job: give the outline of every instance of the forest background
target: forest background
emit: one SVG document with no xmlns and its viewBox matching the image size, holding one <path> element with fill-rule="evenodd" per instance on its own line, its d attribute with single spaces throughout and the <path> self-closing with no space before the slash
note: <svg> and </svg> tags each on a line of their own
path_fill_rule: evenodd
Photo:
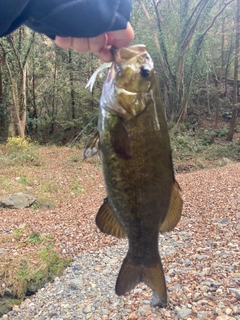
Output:
<svg viewBox="0 0 240 320">
<path fill-rule="evenodd" d="M 34 206 L 18 211 L 1 208 L 0 243 L 2 247 L 0 269 L 0 298 L 12 295 L 0 310 L 0 316 L 8 312 L 16 302 L 11 298 L 23 299 L 26 294 L 31 294 L 65 268 L 68 259 L 89 248 L 95 249 L 113 242 L 96 230 L 94 217 L 105 194 L 98 157 L 83 162 L 79 148 L 96 128 L 100 97 L 105 75 L 98 77 L 92 92 L 84 88 L 93 73 L 102 62 L 92 54 L 79 54 L 71 50 L 61 50 L 47 37 L 22 27 L 0 41 L 0 197 L 21 191 L 30 191 L 38 198 Z M 134 6 L 131 21 L 135 31 L 134 44 L 144 43 L 153 59 L 158 77 L 170 133 L 175 172 L 179 173 L 202 168 L 224 166 L 234 161 L 240 161 L 240 128 L 239 121 L 240 105 L 239 56 L 240 34 L 240 0 L 133 0 Z M 214 221 L 234 220 L 239 203 L 229 208 L 232 197 L 233 180 L 238 187 L 238 163 L 221 169 L 221 180 L 215 171 L 202 171 L 198 178 L 187 175 L 178 175 L 185 194 L 185 216 L 179 230 L 193 228 L 196 240 L 213 237 L 221 232 L 221 226 Z M 227 223 L 221 234 L 224 252 L 229 239 L 233 238 L 232 230 Z M 228 184 L 222 175 L 224 169 L 234 173 Z M 183 254 L 190 257 L 192 252 L 203 245 L 197 244 Z M 78 148 L 55 147 L 75 144 Z M 217 194 L 214 206 L 212 200 L 214 189 Z M 212 266 L 212 257 L 209 253 L 209 266 Z M 214 224 L 207 224 L 210 215 Z M 227 264 L 232 265 L 232 253 Z M 188 217 L 194 218 L 190 225 Z"/>
<path fill-rule="evenodd" d="M 228 141 L 232 141 L 237 125 L 239 110 L 239 92 L 238 69 L 240 30 L 240 0 L 231 0 L 133 0 L 134 6 L 131 21 L 136 33 L 134 44 L 144 43 L 154 61 L 158 77 L 170 130 L 173 126 L 178 131 L 196 134 L 201 126 L 205 131 L 201 133 L 202 143 L 206 145 L 213 143 L 216 137 L 226 136 Z M 0 142 L 7 141 L 8 137 L 19 136 L 23 138 L 27 136 L 41 144 L 52 143 L 59 145 L 66 145 L 78 135 L 79 139 L 88 134 L 96 127 L 100 95 L 105 76 L 98 78 L 92 93 L 85 89 L 86 84 L 92 74 L 101 63 L 98 58 L 89 53 L 81 55 L 71 50 L 61 50 L 49 39 L 43 35 L 35 33 L 25 27 L 21 27 L 13 33 L 0 40 Z"/>
</svg>

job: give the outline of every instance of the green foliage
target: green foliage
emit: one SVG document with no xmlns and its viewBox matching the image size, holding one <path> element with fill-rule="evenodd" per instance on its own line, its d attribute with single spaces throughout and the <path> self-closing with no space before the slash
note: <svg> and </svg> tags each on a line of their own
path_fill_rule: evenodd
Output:
<svg viewBox="0 0 240 320">
<path fill-rule="evenodd" d="M 25 177 L 20 177 L 20 178 L 19 182 L 23 184 L 27 184 L 29 182 L 28 177 L 24 176 Z"/>
<path fill-rule="evenodd" d="M 26 294 L 33 294 L 47 282 L 51 281 L 67 267 L 70 261 L 64 257 L 60 256 L 58 252 L 55 251 L 52 237 L 45 235 L 38 231 L 34 231 L 27 235 L 28 226 L 20 226 L 14 230 L 12 237 L 16 240 L 19 246 L 24 245 L 35 249 L 31 251 L 32 255 L 25 256 L 21 255 L 15 257 L 11 257 L 2 264 L 0 266 L 0 271 L 1 277 L 8 288 L 8 296 L 11 292 L 11 296 L 22 300 Z"/>
<path fill-rule="evenodd" d="M 55 182 L 53 181 L 49 181 L 49 182 L 41 186 L 41 192 L 54 193 L 59 191 L 60 189 L 59 185 Z"/>
<path fill-rule="evenodd" d="M 41 195 L 40 195 L 37 200 L 37 201 L 34 202 L 32 206 L 31 206 L 33 210 L 38 210 L 39 208 L 44 209 L 52 210 L 53 209 L 56 207 L 56 203 L 53 201 Z"/>
<path fill-rule="evenodd" d="M 2 184 L 5 186 L 7 186 L 11 184 L 11 180 L 7 178 L 5 179 L 4 180 Z"/>
<path fill-rule="evenodd" d="M 71 191 L 78 194 L 82 194 L 85 190 L 83 186 L 77 184 L 73 184 L 71 188 L 73 190 Z"/>
<path fill-rule="evenodd" d="M 24 225 L 23 225 L 19 227 L 14 229 L 13 231 L 13 235 L 18 238 L 20 238 L 25 234 L 28 229 L 28 227 Z"/>
<path fill-rule="evenodd" d="M 218 82 L 221 74 L 226 79 L 232 78 L 233 73 L 234 35 L 234 19 L 236 2 L 232 2 L 217 16 L 218 12 L 222 9 L 225 1 L 204 1 L 190 0 L 155 1 L 156 8 L 152 1 L 146 0 L 141 1 L 145 6 L 150 18 L 147 18 L 139 1 L 133 0 L 134 9 L 130 19 L 135 31 L 135 39 L 133 44 L 141 43 L 145 44 L 154 61 L 167 115 L 171 121 L 176 122 L 183 108 L 193 107 L 200 111 L 208 102 L 211 110 L 217 104 L 211 100 L 214 95 L 216 102 L 225 89 L 222 81 L 223 89 L 215 88 L 214 79 Z M 63 50 L 57 47 L 46 37 L 37 33 L 33 42 L 32 32 L 23 27 L 11 34 L 13 43 L 17 45 L 17 51 L 21 62 L 23 62 L 30 47 L 26 65 L 27 71 L 27 120 L 26 133 L 34 139 L 41 143 L 55 143 L 59 145 L 67 144 L 83 130 L 86 135 L 97 125 L 97 120 L 91 121 L 99 111 L 99 101 L 106 72 L 102 78 L 98 77 L 92 94 L 85 86 L 89 78 L 101 63 L 97 57 L 90 53 L 80 54 L 71 50 Z M 13 95 L 12 88 L 21 88 L 19 64 L 7 38 L 2 38 L 1 43 L 0 58 L 2 62 L 2 68 L 3 94 L 0 106 L 0 139 L 4 140 L 8 130 L 7 125 L 16 123 L 14 117 L 6 119 L 9 107 L 13 105 Z M 16 157 L 16 150 L 11 160 L 16 163 L 35 162 L 34 154 L 19 151 Z M 209 84 L 217 90 L 213 94 L 207 89 L 203 98 L 201 88 Z M 17 79 L 15 87 L 11 82 L 8 72 L 8 66 L 11 71 L 13 79 Z M 224 35 L 224 47 L 222 48 L 222 35 Z M 1 130 L 3 122 L 5 130 Z M 232 99 L 230 91 L 228 98 Z M 4 161 L 5 166 L 10 161 Z"/>
<path fill-rule="evenodd" d="M 228 134 L 228 129 L 226 127 L 222 127 L 224 128 L 221 128 L 217 130 L 216 131 L 216 136 L 219 137 L 226 137 Z"/>
<path fill-rule="evenodd" d="M 231 161 L 239 160 L 240 148 L 240 141 L 235 144 L 226 142 L 225 136 L 225 132 L 224 128 L 218 130 L 219 136 L 217 142 L 211 144 L 211 136 L 217 132 L 213 131 L 204 131 L 205 136 L 200 132 L 195 132 L 194 135 L 187 133 L 189 132 L 179 131 L 177 127 L 173 127 L 170 131 L 171 140 L 171 144 L 173 155 L 174 164 L 183 165 L 186 163 L 191 162 L 194 158 L 194 162 L 193 166 L 197 168 L 203 168 L 207 166 L 211 161 L 216 166 L 222 166 L 227 164 Z"/>
<path fill-rule="evenodd" d="M 44 235 L 43 235 L 39 232 L 32 232 L 32 233 L 28 235 L 28 242 L 31 243 L 41 243 L 44 239 Z"/>
<path fill-rule="evenodd" d="M 13 138 L 8 138 L 7 143 L 1 147 L 2 153 L 0 153 L 0 161 L 2 165 L 7 166 L 17 165 L 21 165 L 25 163 L 37 166 L 41 165 L 40 157 L 38 155 L 37 148 L 37 144 L 32 142 L 28 139 L 22 139 L 19 137 L 11 137 Z M 22 177 L 21 183 L 25 183 L 28 181 L 23 181 L 27 178 Z"/>
</svg>

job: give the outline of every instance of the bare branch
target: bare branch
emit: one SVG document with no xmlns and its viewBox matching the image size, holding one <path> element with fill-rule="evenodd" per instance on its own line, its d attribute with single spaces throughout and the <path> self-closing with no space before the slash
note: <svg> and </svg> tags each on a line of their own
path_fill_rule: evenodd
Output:
<svg viewBox="0 0 240 320">
<path fill-rule="evenodd" d="M 13 40 L 11 35 L 9 35 L 5 38 L 7 38 L 7 40 L 9 43 L 16 57 L 17 61 L 17 62 L 19 66 L 20 72 L 23 68 L 22 63 L 21 64 L 21 59 L 19 53 L 16 49 L 15 44 L 14 46 Z"/>
<path fill-rule="evenodd" d="M 201 5 L 199 11 L 187 35 L 183 41 L 181 48 L 182 48 L 182 52 L 184 53 L 190 42 L 193 36 L 193 35 L 198 23 L 198 21 L 202 12 L 209 0 L 204 0 L 200 3 Z"/>
<path fill-rule="evenodd" d="M 206 34 L 210 29 L 213 25 L 218 16 L 223 12 L 226 7 L 227 6 L 232 2 L 235 0 L 231 0 L 226 3 L 224 3 L 224 5 L 220 10 L 214 17 L 212 21 L 206 29 L 202 35 L 204 37 Z"/>
</svg>

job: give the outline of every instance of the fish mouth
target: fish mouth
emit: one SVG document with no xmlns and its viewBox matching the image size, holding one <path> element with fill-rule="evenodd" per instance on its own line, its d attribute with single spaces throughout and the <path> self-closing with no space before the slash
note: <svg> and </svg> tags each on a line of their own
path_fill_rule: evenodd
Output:
<svg viewBox="0 0 240 320">
<path fill-rule="evenodd" d="M 139 92 L 132 92 L 128 90 L 124 89 L 126 88 L 117 87 L 116 85 L 116 92 L 117 94 L 121 94 L 122 92 L 122 94 L 135 96 L 140 93 L 142 92 L 137 93 Z"/>
</svg>

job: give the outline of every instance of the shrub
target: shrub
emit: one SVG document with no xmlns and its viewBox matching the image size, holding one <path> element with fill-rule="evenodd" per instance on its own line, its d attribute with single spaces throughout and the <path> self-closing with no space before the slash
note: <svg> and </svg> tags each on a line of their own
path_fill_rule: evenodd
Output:
<svg viewBox="0 0 240 320">
<path fill-rule="evenodd" d="M 1 157 L 1 163 L 7 166 L 12 165 L 22 164 L 26 163 L 38 166 L 40 165 L 40 159 L 37 152 L 37 147 L 36 143 L 31 142 L 31 140 L 27 138 L 28 139 L 23 139 L 19 137 L 10 137 L 12 138 L 8 138 L 7 142 L 3 150 Z"/>
</svg>

